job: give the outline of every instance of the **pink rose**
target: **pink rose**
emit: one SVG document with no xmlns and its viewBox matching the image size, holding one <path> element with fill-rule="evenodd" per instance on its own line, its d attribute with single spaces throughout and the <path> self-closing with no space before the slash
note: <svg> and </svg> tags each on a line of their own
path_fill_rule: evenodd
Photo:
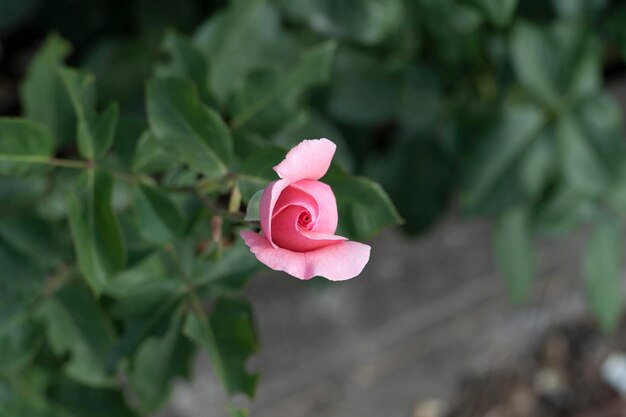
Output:
<svg viewBox="0 0 626 417">
<path fill-rule="evenodd" d="M 241 236 L 259 261 L 273 269 L 286 272 L 298 278 L 307 280 L 315 276 L 323 276 L 330 280 L 346 280 L 357 276 L 369 261 L 370 247 L 361 243 L 349 241 L 344 237 L 335 235 L 338 219 L 336 200 L 331 188 L 325 183 L 318 181 L 327 172 L 337 146 L 327 138 L 318 140 L 305 140 L 288 152 L 286 158 L 274 168 L 281 179 L 273 182 L 264 189 L 260 204 L 260 216 L 262 235 L 249 231 L 241 231 Z"/>
</svg>

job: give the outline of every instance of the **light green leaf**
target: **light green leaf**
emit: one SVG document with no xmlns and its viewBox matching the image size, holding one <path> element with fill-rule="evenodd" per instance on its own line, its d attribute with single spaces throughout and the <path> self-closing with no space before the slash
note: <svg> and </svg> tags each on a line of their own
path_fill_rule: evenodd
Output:
<svg viewBox="0 0 626 417">
<path fill-rule="evenodd" d="M 31 172 L 47 168 L 47 164 L 52 156 L 54 144 L 53 139 L 48 130 L 37 123 L 23 119 L 11 118 L 0 118 L 0 175 L 24 175 Z"/>
<path fill-rule="evenodd" d="M 67 203 L 71 230 L 74 246 L 80 269 L 93 291 L 98 294 L 105 288 L 109 278 L 123 267 L 125 260 L 125 245 L 121 234 L 120 227 L 111 206 L 112 188 L 112 179 L 106 173 L 89 171 L 88 178 L 87 200 L 86 204 L 80 200 L 76 194 L 70 194 L 67 199 Z"/>
<path fill-rule="evenodd" d="M 622 258 L 623 246 L 621 225 L 613 219 L 601 218 L 598 222 L 587 243 L 584 261 L 584 274 L 588 301 L 593 313 L 603 329 L 608 332 L 616 329 L 624 309 L 624 303 L 622 287 L 623 280 L 622 275 Z"/>
<path fill-rule="evenodd" d="M 239 393 L 245 394 L 251 398 L 254 396 L 258 375 L 249 373 L 246 369 L 246 363 L 249 357 L 256 352 L 258 348 L 252 320 L 252 313 L 249 302 L 241 299 L 219 298 L 215 304 L 209 317 L 198 316 L 196 312 L 188 314 L 184 326 L 184 332 L 190 339 L 208 350 L 215 372 L 224 385 L 228 393 L 232 395 Z"/>
<path fill-rule="evenodd" d="M 75 119 L 70 100 L 58 73 L 58 68 L 62 66 L 65 58 L 69 55 L 71 48 L 69 43 L 55 34 L 49 36 L 37 52 L 30 63 L 24 80 L 21 86 L 20 92 L 21 100 L 23 104 L 25 117 L 29 119 L 42 124 L 51 130 L 56 145 L 64 144 L 73 139 L 75 134 Z"/>
<path fill-rule="evenodd" d="M 260 216 L 259 212 L 260 208 L 260 203 L 263 192 L 263 190 L 259 190 L 251 197 L 247 207 L 245 221 L 260 221 Z"/>
<path fill-rule="evenodd" d="M 147 103 L 148 117 L 151 129 L 159 144 L 181 158 L 194 169 L 201 171 L 211 177 L 219 177 L 225 174 L 232 155 L 232 139 L 229 131 L 219 114 L 203 106 L 192 83 L 186 80 L 178 78 L 153 79 L 148 83 L 147 92 Z"/>
<path fill-rule="evenodd" d="M 37 317 L 46 326 L 47 339 L 54 353 L 60 357 L 69 353 L 69 358 L 64 367 L 65 373 L 74 380 L 90 385 L 102 386 L 112 383 L 111 377 L 105 373 L 104 363 L 108 352 L 115 342 L 117 337 L 113 325 L 97 303 L 95 299 L 84 287 L 65 287 L 56 293 L 54 297 L 47 300 L 37 311 Z"/>
<path fill-rule="evenodd" d="M 519 302 L 526 300 L 530 294 L 536 271 L 536 264 L 526 212 L 522 209 L 511 209 L 500 216 L 495 225 L 493 240 L 496 260 L 505 280 L 508 293 L 514 301 Z"/>
<path fill-rule="evenodd" d="M 158 244 L 164 244 L 181 235 L 184 227 L 184 220 L 181 210 L 167 194 L 155 187 L 137 185 L 133 187 L 133 194 L 135 205 L 139 234 L 148 242 Z"/>
</svg>

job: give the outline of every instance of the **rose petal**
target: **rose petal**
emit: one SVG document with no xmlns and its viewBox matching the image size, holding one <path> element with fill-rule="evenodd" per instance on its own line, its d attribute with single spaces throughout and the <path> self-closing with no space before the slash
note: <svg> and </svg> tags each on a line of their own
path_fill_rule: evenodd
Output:
<svg viewBox="0 0 626 417">
<path fill-rule="evenodd" d="M 284 189 L 289 185 L 288 181 L 278 180 L 269 184 L 263 191 L 260 203 L 259 214 L 261 226 L 264 234 L 272 246 L 276 246 L 272 241 L 271 220 L 276 202 Z"/>
<path fill-rule="evenodd" d="M 346 239 L 346 238 L 330 234 L 318 233 L 305 230 L 298 226 L 298 221 L 301 214 L 307 211 L 301 206 L 292 205 L 284 209 L 272 219 L 273 243 L 281 248 L 297 252 L 310 252 Z"/>
<path fill-rule="evenodd" d="M 283 190 L 275 204 L 272 214 L 272 217 L 274 217 L 287 207 L 297 205 L 305 208 L 311 215 L 315 219 L 317 219 L 319 214 L 319 209 L 317 201 L 312 195 L 292 186 L 288 186 Z"/>
<path fill-rule="evenodd" d="M 290 150 L 283 161 L 274 168 L 280 177 L 293 183 L 303 179 L 317 180 L 324 176 L 328 169 L 336 149 L 336 145 L 328 139 L 323 138 L 316 140 L 305 140 Z"/>
<path fill-rule="evenodd" d="M 300 279 L 307 280 L 315 276 L 321 276 L 333 281 L 346 280 L 354 277 L 361 273 L 369 259 L 370 247 L 361 243 L 349 241 L 340 242 L 311 252 L 301 253 L 273 247 L 267 239 L 251 231 L 242 231 L 241 236 L 260 262 L 275 270 L 283 271 Z"/>
<path fill-rule="evenodd" d="M 291 187 L 296 188 L 308 194 L 314 199 L 318 206 L 318 211 L 317 220 L 311 229 L 321 233 L 334 234 L 337 228 L 338 220 L 338 214 L 335 196 L 330 186 L 320 181 L 308 180 L 303 180 L 291 185 Z"/>
</svg>

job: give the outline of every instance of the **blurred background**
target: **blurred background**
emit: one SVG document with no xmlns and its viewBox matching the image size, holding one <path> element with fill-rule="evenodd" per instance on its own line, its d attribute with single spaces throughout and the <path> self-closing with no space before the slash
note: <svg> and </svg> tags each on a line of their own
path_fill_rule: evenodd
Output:
<svg viewBox="0 0 626 417">
<path fill-rule="evenodd" d="M 181 62 L 203 56 L 216 62 L 209 77 L 210 91 L 199 91 L 205 102 L 223 104 L 230 88 L 238 92 L 226 105 L 236 109 L 256 94 L 289 82 L 293 64 L 305 46 L 328 39 L 336 48 L 329 79 L 247 121 L 255 132 L 286 148 L 305 138 L 329 137 L 339 145 L 338 160 L 348 171 L 377 180 L 389 194 L 405 222 L 373 239 L 371 261 L 362 276 L 346 283 L 300 282 L 278 273 L 264 272 L 253 278 L 246 291 L 254 307 L 262 348 L 250 365 L 263 375 L 250 414 L 261 417 L 622 416 L 626 407 L 619 393 L 626 394 L 626 340 L 621 326 L 623 307 L 623 234 L 626 209 L 626 152 L 623 123 L 626 107 L 626 2 L 603 0 L 276 0 L 272 1 L 62 0 L 0 0 L 0 115 L 22 115 L 25 93 L 20 88 L 32 56 L 52 32 L 74 45 L 67 62 L 95 73 L 100 103 L 119 100 L 128 130 L 143 114 L 144 82 L 155 71 L 172 71 L 164 62 L 177 42 L 188 42 Z M 177 382 L 169 405 L 159 417 L 222 416 L 225 400 L 207 357 L 198 357 L 191 382 Z M 228 44 L 227 52 L 216 53 L 218 43 Z"/>
</svg>

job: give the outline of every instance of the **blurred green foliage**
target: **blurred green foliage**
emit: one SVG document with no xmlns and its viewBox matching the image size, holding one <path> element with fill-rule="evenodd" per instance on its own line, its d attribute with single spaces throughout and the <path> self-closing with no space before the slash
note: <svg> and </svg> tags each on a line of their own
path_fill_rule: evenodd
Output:
<svg viewBox="0 0 626 417">
<path fill-rule="evenodd" d="M 337 161 L 325 179 L 336 191 L 340 213 L 340 233 L 362 240 L 401 220 L 390 200 L 398 207 L 408 233 L 422 232 L 453 205 L 466 214 L 494 220 L 494 253 L 512 298 L 521 301 L 529 295 L 537 268 L 534 251 L 535 237 L 562 235 L 584 227 L 591 231 L 581 266 L 591 309 L 605 330 L 613 330 L 622 314 L 622 237 L 626 198 L 625 150 L 622 111 L 606 91 L 604 75 L 625 72 L 626 6 L 606 0 L 238 0 L 225 2 L 6 0 L 0 2 L 3 71 L 20 81 L 20 103 L 5 108 L 24 117 L 0 119 L 0 405 L 11 415 L 48 416 L 104 416 L 148 415 L 165 404 L 173 377 L 188 375 L 191 356 L 198 347 L 206 349 L 227 392 L 253 395 L 257 379 L 244 365 L 257 348 L 250 307 L 240 293 L 258 265 L 235 235 L 244 220 L 246 205 L 258 205 L 258 191 L 276 177 L 271 169 L 284 155 L 284 150 L 304 138 L 329 137 L 339 144 Z M 374 178 L 378 184 L 350 172 Z M 233 416 L 243 412 L 230 406 Z"/>
</svg>

